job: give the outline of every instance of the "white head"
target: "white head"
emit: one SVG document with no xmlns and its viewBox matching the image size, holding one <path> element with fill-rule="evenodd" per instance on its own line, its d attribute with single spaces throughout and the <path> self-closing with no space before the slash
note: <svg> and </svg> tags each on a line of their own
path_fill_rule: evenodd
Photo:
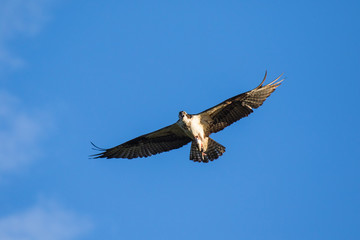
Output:
<svg viewBox="0 0 360 240">
<path fill-rule="evenodd" d="M 178 116 L 180 120 L 183 120 L 189 118 L 191 117 L 184 111 L 180 111 Z"/>
<path fill-rule="evenodd" d="M 179 119 L 182 120 L 185 118 L 187 118 L 187 113 L 185 111 L 181 111 L 180 113 L 179 111 Z"/>
</svg>

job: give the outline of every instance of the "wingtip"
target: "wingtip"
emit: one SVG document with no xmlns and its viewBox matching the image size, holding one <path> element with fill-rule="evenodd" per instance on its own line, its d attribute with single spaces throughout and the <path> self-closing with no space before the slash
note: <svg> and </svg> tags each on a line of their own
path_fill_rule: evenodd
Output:
<svg viewBox="0 0 360 240">
<path fill-rule="evenodd" d="M 267 70 L 265 70 L 265 74 L 263 80 L 262 81 L 257 88 L 261 88 L 262 87 L 264 82 L 265 82 L 267 75 Z"/>
<path fill-rule="evenodd" d="M 104 151 L 106 151 L 106 149 L 99 147 L 96 145 L 91 141 L 90 142 L 93 147 L 92 146 L 92 150 L 98 151 L 102 151 L 101 153 L 97 153 L 95 154 L 89 155 L 89 159 L 95 159 L 102 158 L 106 157 L 102 154 L 104 154 Z"/>
<path fill-rule="evenodd" d="M 91 154 L 93 155 L 89 155 L 89 159 L 97 159 L 102 158 L 101 155 L 102 154 Z"/>
<path fill-rule="evenodd" d="M 110 158 L 106 156 L 105 157 L 104 152 L 100 152 L 102 153 L 98 153 L 89 155 L 89 159 L 93 159 L 106 158 Z"/>
<path fill-rule="evenodd" d="M 276 87 L 280 85 L 285 79 L 286 78 L 284 78 L 280 80 L 279 80 L 283 75 L 285 73 L 283 73 L 279 75 L 275 80 L 268 84 L 266 84 L 270 86 L 274 86 Z"/>
<path fill-rule="evenodd" d="M 91 141 L 90 142 L 93 147 L 92 148 L 92 149 L 98 151 L 103 151 L 107 149 L 101 148 L 96 145 Z"/>
</svg>

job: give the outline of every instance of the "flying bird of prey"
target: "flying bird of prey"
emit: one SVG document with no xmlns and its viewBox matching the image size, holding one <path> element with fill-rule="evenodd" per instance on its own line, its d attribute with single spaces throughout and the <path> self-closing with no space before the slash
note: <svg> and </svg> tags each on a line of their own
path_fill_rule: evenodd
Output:
<svg viewBox="0 0 360 240">
<path fill-rule="evenodd" d="M 264 78 L 259 86 L 254 89 L 228 99 L 215 106 L 197 114 L 189 114 L 184 111 L 179 112 L 179 118 L 177 122 L 173 124 L 153 132 L 143 135 L 112 148 L 107 149 L 99 148 L 93 144 L 94 148 L 103 152 L 97 154 L 91 155 L 95 158 L 125 158 L 129 159 L 147 157 L 164 152 L 179 148 L 191 142 L 190 159 L 196 162 L 207 162 L 215 160 L 225 152 L 225 147 L 210 138 L 210 134 L 218 132 L 237 121 L 253 112 L 253 109 L 260 107 L 270 94 L 280 85 L 283 80 L 279 80 L 281 75 L 272 82 L 263 86 L 267 74 L 266 72 Z"/>
</svg>

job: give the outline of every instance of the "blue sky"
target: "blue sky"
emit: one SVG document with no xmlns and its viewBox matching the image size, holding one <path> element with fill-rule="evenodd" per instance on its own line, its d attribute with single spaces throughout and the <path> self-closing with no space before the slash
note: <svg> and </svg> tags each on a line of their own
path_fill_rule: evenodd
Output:
<svg viewBox="0 0 360 240">
<path fill-rule="evenodd" d="M 14 240 L 25 239 L 304 239 L 360 239 L 360 204 L 359 150 L 360 138 L 358 97 L 360 93 L 359 69 L 360 65 L 359 1 L 102 1 L 2 0 L 0 7 L 0 239 Z M 251 115 L 211 137 L 228 148 L 220 159 L 208 164 L 200 164 L 189 161 L 189 146 L 145 159 L 91 160 L 90 140 L 102 147 L 112 147 L 137 136 L 176 122 L 179 110 L 197 113 L 235 95 L 256 87 L 263 76 L 268 69 L 268 83 L 283 72 L 286 80 L 264 104 Z"/>
</svg>

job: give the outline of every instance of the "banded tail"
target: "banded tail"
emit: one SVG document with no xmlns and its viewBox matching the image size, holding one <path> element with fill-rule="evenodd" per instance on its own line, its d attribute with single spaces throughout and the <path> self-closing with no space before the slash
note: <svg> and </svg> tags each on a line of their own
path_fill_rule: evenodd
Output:
<svg viewBox="0 0 360 240">
<path fill-rule="evenodd" d="M 190 156 L 190 160 L 192 160 L 195 162 L 202 162 L 206 163 L 214 160 L 221 156 L 225 151 L 225 147 L 210 138 L 208 138 L 208 147 L 206 152 L 201 152 L 198 148 L 196 141 L 193 141 L 191 145 Z"/>
</svg>

